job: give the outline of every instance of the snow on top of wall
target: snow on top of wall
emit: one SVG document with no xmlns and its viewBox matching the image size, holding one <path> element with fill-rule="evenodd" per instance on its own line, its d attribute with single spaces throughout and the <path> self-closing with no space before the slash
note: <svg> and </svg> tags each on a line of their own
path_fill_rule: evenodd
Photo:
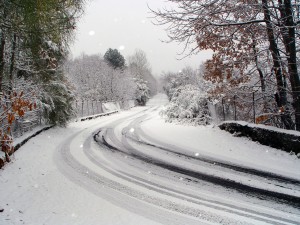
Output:
<svg viewBox="0 0 300 225">
<path fill-rule="evenodd" d="M 256 124 L 250 123 L 243 121 L 224 121 L 219 125 L 229 123 L 235 123 L 244 126 L 246 126 L 254 128 L 256 127 L 259 128 L 276 132 L 281 133 L 289 134 L 293 135 L 300 136 L 300 132 L 298 131 L 292 130 L 288 130 L 275 127 L 271 126 L 269 126 L 261 124 Z"/>
</svg>

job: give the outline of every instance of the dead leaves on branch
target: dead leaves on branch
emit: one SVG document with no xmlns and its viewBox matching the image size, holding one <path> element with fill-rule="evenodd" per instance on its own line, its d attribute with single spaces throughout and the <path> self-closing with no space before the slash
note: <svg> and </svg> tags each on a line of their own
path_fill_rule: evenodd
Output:
<svg viewBox="0 0 300 225">
<path fill-rule="evenodd" d="M 14 152 L 13 139 L 11 133 L 14 121 L 18 118 L 22 118 L 27 111 L 31 111 L 37 108 L 36 103 L 29 99 L 25 96 L 23 91 L 19 92 L 14 92 L 9 95 L 5 95 L 5 94 L 1 96 L 0 108 L 1 112 L 0 118 L 1 126 L 0 130 L 1 146 L 1 151 L 5 152 L 6 161 L 10 161 L 9 155 Z"/>
</svg>

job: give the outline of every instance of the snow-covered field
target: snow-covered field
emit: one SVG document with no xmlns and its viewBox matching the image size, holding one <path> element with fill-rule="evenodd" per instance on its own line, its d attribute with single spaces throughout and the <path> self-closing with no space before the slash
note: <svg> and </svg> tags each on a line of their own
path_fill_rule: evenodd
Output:
<svg viewBox="0 0 300 225">
<path fill-rule="evenodd" d="M 181 174 L 170 169 L 161 167 L 160 165 L 175 165 L 198 174 L 202 173 L 206 176 L 223 177 L 246 185 L 260 188 L 264 186 L 272 191 L 300 197 L 300 185 L 288 184 L 280 188 L 274 180 L 263 179 L 258 175 L 248 176 L 241 172 L 229 172 L 234 169 L 223 169 L 213 165 L 208 166 L 197 159 L 213 159 L 217 163 L 257 170 L 300 181 L 300 160 L 290 154 L 250 141 L 245 138 L 238 138 L 215 127 L 192 127 L 166 123 L 158 116 L 159 106 L 166 103 L 166 96 L 159 95 L 149 103 L 147 107 L 139 107 L 123 112 L 89 121 L 71 123 L 67 128 L 53 128 L 42 133 L 28 142 L 15 154 L 13 162 L 5 166 L 0 172 L 0 210 L 0 221 L 0 225 L 23 224 L 37 225 L 44 224 L 52 225 L 79 224 L 127 225 L 136 224 L 242 224 L 297 224 L 300 220 L 300 209 L 280 203 L 269 202 L 243 193 L 206 182 L 202 182 L 186 174 Z M 94 141 L 93 134 L 101 129 L 98 138 L 102 133 L 108 144 L 118 150 L 110 149 Z M 170 148 L 173 152 L 165 151 Z M 156 163 L 152 164 L 153 159 Z"/>
</svg>

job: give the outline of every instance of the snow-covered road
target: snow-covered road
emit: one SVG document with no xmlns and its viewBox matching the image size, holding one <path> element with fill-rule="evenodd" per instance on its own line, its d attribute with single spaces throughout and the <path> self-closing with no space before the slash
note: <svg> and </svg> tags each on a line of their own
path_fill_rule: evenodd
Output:
<svg viewBox="0 0 300 225">
<path fill-rule="evenodd" d="M 0 209 L 5 209 L 0 215 L 0 224 L 106 224 L 171 224 L 300 224 L 300 162 L 296 157 L 269 147 L 259 145 L 244 138 L 237 138 L 217 128 L 209 127 L 191 127 L 165 123 L 158 115 L 159 108 L 167 101 L 164 95 L 158 95 L 145 107 L 139 107 L 123 112 L 91 121 L 70 124 L 67 128 L 59 128 L 51 129 L 32 139 L 16 153 L 14 162 L 6 166 L 0 173 Z"/>
</svg>

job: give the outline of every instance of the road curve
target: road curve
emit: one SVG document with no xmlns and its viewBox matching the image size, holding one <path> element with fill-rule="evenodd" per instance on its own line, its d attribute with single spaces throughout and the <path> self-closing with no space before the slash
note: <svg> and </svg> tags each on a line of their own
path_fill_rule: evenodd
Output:
<svg viewBox="0 0 300 225">
<path fill-rule="evenodd" d="M 160 109 L 156 103 L 151 106 L 138 109 L 121 117 L 111 117 L 87 129 L 82 130 L 66 140 L 61 146 L 60 150 L 55 156 L 55 160 L 60 171 L 68 178 L 78 185 L 94 194 L 130 211 L 162 224 L 209 224 L 213 223 L 222 224 L 300 224 L 300 181 L 279 175 L 218 160 L 200 155 L 196 157 L 187 153 L 185 150 L 151 138 L 142 130 L 140 124 L 144 121 L 150 119 L 154 112 Z M 256 181 L 253 186 L 248 180 Z"/>
</svg>

